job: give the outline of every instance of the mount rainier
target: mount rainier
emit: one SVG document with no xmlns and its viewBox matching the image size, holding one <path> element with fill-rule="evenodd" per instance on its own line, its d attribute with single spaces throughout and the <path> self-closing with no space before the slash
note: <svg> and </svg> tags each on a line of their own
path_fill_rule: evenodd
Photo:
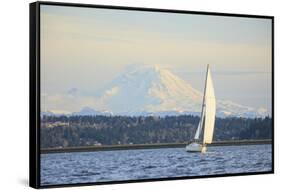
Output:
<svg viewBox="0 0 281 190">
<path fill-rule="evenodd" d="M 100 111 L 96 108 L 84 107 L 81 111 L 72 113 L 72 115 L 127 115 L 132 116 L 145 115 L 143 116 L 152 115 L 164 116 L 167 115 L 179 115 L 186 114 L 199 115 L 202 105 L 203 96 L 201 92 L 193 88 L 189 83 L 173 73 L 170 70 L 161 68 L 157 66 L 142 65 L 142 66 L 133 65 L 129 67 L 120 75 L 104 87 L 101 89 L 98 99 L 101 102 L 105 105 L 107 111 Z M 234 116 L 239 117 L 263 117 L 269 115 L 266 109 L 261 108 L 257 110 L 253 108 L 235 103 L 236 102 L 221 100 L 217 99 L 217 108 L 216 115 L 220 117 Z M 214 80 L 214 85 L 216 90 L 216 85 Z M 204 82 L 204 78 L 202 78 L 202 83 Z"/>
<path fill-rule="evenodd" d="M 201 110 L 203 94 L 195 89 L 185 81 L 167 69 L 163 69 L 157 66 L 151 66 L 147 65 L 143 66 L 138 66 L 134 65 L 126 69 L 125 72 L 110 83 L 102 90 L 101 99 L 110 111 L 111 112 L 117 115 L 168 115 L 191 114 L 196 115 L 200 113 Z M 268 114 L 266 110 L 262 109 L 256 110 L 253 108 L 245 106 L 229 101 L 217 100 L 217 116 L 223 117 L 228 116 L 255 117 L 263 117 Z M 205 81 L 202 78 L 202 83 Z"/>
</svg>

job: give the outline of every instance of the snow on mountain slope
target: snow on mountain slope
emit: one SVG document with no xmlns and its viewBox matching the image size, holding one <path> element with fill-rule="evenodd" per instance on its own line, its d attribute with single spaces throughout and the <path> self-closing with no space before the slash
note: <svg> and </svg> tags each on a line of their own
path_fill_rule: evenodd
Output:
<svg viewBox="0 0 281 190">
<path fill-rule="evenodd" d="M 79 112 L 75 112 L 70 115 L 74 115 L 87 116 L 92 115 L 105 115 L 109 116 L 113 114 L 112 113 L 107 111 L 97 111 L 89 107 L 86 107 L 82 108 Z"/>
<path fill-rule="evenodd" d="M 201 93 L 193 88 L 183 80 L 165 69 L 161 69 L 156 66 L 137 66 L 130 69 L 109 84 L 103 94 L 102 99 L 108 107 L 107 109 L 111 110 L 115 113 L 125 114 L 141 112 L 152 112 L 175 111 L 179 112 L 184 111 L 199 111 L 202 98 Z"/>
<path fill-rule="evenodd" d="M 180 114 L 186 114 L 190 113 L 195 114 L 201 112 L 202 100 L 202 93 L 195 89 L 185 81 L 167 69 L 163 69 L 156 66 L 148 66 L 150 65 L 138 66 L 135 65 L 126 70 L 126 71 L 114 80 L 107 86 L 106 86 L 101 98 L 104 104 L 108 106 L 107 109 L 112 111 L 114 114 L 129 115 L 147 115 Z M 256 110 L 250 107 L 240 105 L 230 101 L 217 100 L 217 115 L 222 117 L 227 116 L 241 116 L 247 117 L 264 116 L 268 114 L 264 109 L 260 110 Z M 203 78 L 201 82 L 205 82 Z"/>
<path fill-rule="evenodd" d="M 87 97 L 87 101 L 84 101 L 83 97 L 69 99 L 68 103 L 81 108 L 81 110 L 73 113 L 65 113 L 65 115 L 138 115 L 146 116 L 151 115 L 165 116 L 166 115 L 178 115 L 185 114 L 200 115 L 202 104 L 203 96 L 201 92 L 193 88 L 190 84 L 173 73 L 170 70 L 161 68 L 157 66 L 143 65 L 131 65 L 126 68 L 124 72 L 101 89 L 96 97 Z M 217 106 L 216 115 L 220 117 L 230 116 L 253 117 L 263 117 L 269 115 L 266 109 L 262 108 L 257 110 L 253 108 L 235 103 L 231 101 L 220 100 L 217 95 Z M 47 115 L 58 114 L 53 110 L 47 111 L 42 115 Z M 85 102 L 98 102 L 97 106 L 85 104 Z M 214 80 L 215 92 L 216 90 L 216 83 Z M 204 83 L 205 78 L 202 78 L 202 83 Z M 64 100 L 68 100 L 66 97 Z"/>
</svg>

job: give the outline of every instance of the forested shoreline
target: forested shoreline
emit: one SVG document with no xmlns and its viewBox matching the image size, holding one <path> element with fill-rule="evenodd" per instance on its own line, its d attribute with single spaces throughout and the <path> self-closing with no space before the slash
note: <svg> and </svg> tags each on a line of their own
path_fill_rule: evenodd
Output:
<svg viewBox="0 0 281 190">
<path fill-rule="evenodd" d="M 199 116 L 184 115 L 179 116 L 168 116 L 164 117 L 152 116 L 140 116 L 136 117 L 124 116 L 43 116 L 41 119 L 41 148 L 51 148 L 66 147 L 87 146 L 114 145 L 120 144 L 122 145 L 129 144 L 142 144 L 165 143 L 178 143 L 190 141 L 193 137 L 199 121 Z M 216 118 L 214 134 L 214 141 L 239 140 L 272 139 L 272 120 L 270 117 L 260 118 L 242 118 L 231 117 L 227 118 Z"/>
</svg>

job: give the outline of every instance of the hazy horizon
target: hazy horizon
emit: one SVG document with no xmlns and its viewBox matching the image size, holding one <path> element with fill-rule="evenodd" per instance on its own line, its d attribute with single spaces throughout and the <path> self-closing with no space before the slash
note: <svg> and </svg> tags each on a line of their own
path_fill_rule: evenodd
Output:
<svg viewBox="0 0 281 190">
<path fill-rule="evenodd" d="M 87 104 L 98 110 L 103 108 L 99 104 L 99 100 L 96 94 L 121 73 L 130 65 L 157 65 L 162 68 L 168 69 L 191 85 L 198 91 L 203 92 L 204 78 L 207 64 L 211 65 L 213 79 L 217 98 L 221 100 L 227 100 L 257 109 L 264 108 L 271 112 L 271 20 L 267 19 L 247 18 L 215 16 L 184 14 L 178 14 L 102 9 L 54 6 L 41 5 L 41 74 L 42 110 L 53 110 L 70 112 L 78 111 Z M 77 105 L 69 106 L 75 101 L 64 98 L 71 93 L 79 94 Z"/>
</svg>

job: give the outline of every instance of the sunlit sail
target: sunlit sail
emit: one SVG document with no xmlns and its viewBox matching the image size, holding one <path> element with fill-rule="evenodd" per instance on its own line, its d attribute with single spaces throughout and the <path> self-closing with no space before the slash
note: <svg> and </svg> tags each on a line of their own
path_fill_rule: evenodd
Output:
<svg viewBox="0 0 281 190">
<path fill-rule="evenodd" d="M 200 119 L 194 138 L 194 142 L 186 146 L 186 151 L 191 152 L 205 152 L 207 149 L 206 145 L 212 143 L 214 128 L 215 123 L 216 107 L 216 102 L 213 83 L 209 66 L 208 64 L 207 69 L 205 84 L 203 99 L 201 115 Z"/>
</svg>

